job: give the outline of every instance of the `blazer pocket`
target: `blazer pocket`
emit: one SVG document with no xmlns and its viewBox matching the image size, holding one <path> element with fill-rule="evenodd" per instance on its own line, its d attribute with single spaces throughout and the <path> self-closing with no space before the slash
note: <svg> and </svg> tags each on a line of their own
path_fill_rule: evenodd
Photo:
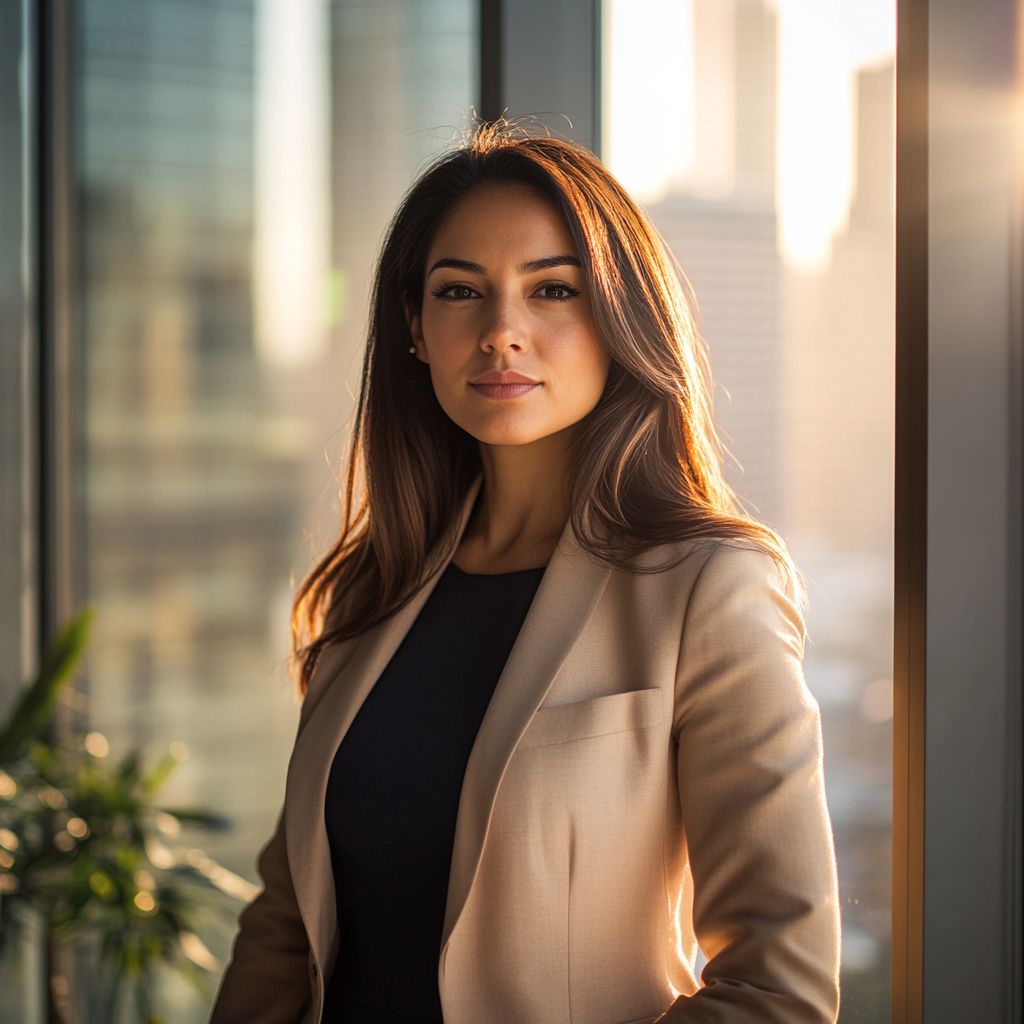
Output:
<svg viewBox="0 0 1024 1024">
<path fill-rule="evenodd" d="M 657 727 L 663 722 L 663 695 L 660 687 L 613 694 L 580 702 L 538 709 L 518 746 L 519 749 L 560 744 L 590 738 Z"/>
</svg>

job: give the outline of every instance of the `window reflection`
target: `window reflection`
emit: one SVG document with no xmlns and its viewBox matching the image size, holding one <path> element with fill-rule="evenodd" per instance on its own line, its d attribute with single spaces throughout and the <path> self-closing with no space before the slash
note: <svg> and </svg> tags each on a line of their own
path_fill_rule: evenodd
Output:
<svg viewBox="0 0 1024 1024">
<path fill-rule="evenodd" d="M 836 835 L 844 929 L 842 1021 L 888 1021 L 891 800 L 891 680 L 894 302 L 894 3 L 857 0 L 827 5 L 791 0 L 613 0 L 605 5 L 607 160 L 647 209 L 693 286 L 716 380 L 716 419 L 733 456 L 729 480 L 757 514 L 781 529 L 809 580 L 812 607 L 806 677 L 823 710 L 828 798 Z"/>
<path fill-rule="evenodd" d="M 280 802 L 297 712 L 284 664 L 292 577 L 302 575 L 308 555 L 302 541 L 332 489 L 322 445 L 336 455 L 350 411 L 370 268 L 383 226 L 418 166 L 459 128 L 470 108 L 474 74 L 473 5 L 467 0 L 222 0 L 200 4 L 178 0 L 85 0 L 79 6 L 76 62 L 85 425 L 83 493 L 87 590 L 98 611 L 89 671 L 90 720 L 118 752 L 139 744 L 155 756 L 178 740 L 191 752 L 167 793 L 167 803 L 209 805 L 235 820 L 230 833 L 195 836 L 209 855 L 251 880 L 255 852 L 270 833 Z M 205 1020 L 199 998 L 173 984 L 164 995 L 170 1020 Z M 223 961 L 231 935 L 202 937 Z"/>
</svg>

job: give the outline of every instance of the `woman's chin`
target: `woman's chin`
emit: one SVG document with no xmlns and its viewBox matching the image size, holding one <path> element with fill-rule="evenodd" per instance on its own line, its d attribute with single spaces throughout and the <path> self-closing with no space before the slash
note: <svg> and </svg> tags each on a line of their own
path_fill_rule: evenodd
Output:
<svg viewBox="0 0 1024 1024">
<path fill-rule="evenodd" d="M 485 430 L 478 432 L 469 431 L 479 443 L 492 447 L 520 447 L 531 444 L 549 435 L 545 433 L 535 433 L 519 431 L 491 431 Z"/>
<path fill-rule="evenodd" d="M 451 418 L 481 444 L 492 446 L 520 446 L 530 444 L 558 431 L 559 426 L 552 426 L 545 422 L 539 422 L 530 417 L 514 416 L 468 417 Z"/>
<path fill-rule="evenodd" d="M 482 444 L 494 447 L 519 447 L 528 446 L 563 433 L 570 424 L 559 423 L 553 424 L 525 424 L 521 422 L 510 424 L 489 423 L 485 424 L 459 424 L 478 441 Z"/>
</svg>

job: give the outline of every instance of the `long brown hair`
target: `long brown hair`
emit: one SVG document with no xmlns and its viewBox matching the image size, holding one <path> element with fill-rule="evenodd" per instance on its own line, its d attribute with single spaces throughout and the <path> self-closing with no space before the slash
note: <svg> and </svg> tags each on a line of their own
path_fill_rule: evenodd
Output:
<svg viewBox="0 0 1024 1024">
<path fill-rule="evenodd" d="M 712 424 L 707 364 L 682 284 L 647 217 L 591 152 L 572 143 L 528 134 L 509 125 L 485 125 L 467 143 L 443 155 L 413 184 L 390 224 L 378 263 L 338 539 L 300 587 L 291 621 L 301 689 L 304 693 L 317 659 L 327 645 L 363 634 L 403 607 L 451 551 L 463 502 L 482 466 L 477 441 L 448 418 L 435 397 L 426 365 L 408 355 L 411 341 L 404 304 L 416 309 L 422 301 L 427 257 L 439 227 L 460 200 L 483 184 L 526 186 L 551 202 L 564 218 L 579 253 L 599 335 L 612 360 L 602 399 L 576 430 L 571 526 L 580 545 L 594 556 L 626 571 L 637 572 L 636 555 L 655 546 L 703 535 L 753 540 L 773 555 L 787 577 L 793 572 L 784 543 L 770 529 L 743 513 L 722 475 L 722 451 Z"/>
</svg>

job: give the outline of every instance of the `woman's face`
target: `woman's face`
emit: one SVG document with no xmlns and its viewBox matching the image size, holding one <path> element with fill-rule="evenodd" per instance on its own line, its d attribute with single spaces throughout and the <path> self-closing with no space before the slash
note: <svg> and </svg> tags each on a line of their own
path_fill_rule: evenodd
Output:
<svg viewBox="0 0 1024 1024">
<path fill-rule="evenodd" d="M 595 408 L 605 386 L 610 360 L 597 336 L 578 254 L 562 217 L 546 200 L 522 186 L 482 186 L 460 202 L 440 229 L 428 257 L 422 311 L 408 316 L 417 357 L 429 365 L 436 397 L 449 417 L 483 444 L 523 446 L 571 427 Z"/>
</svg>

